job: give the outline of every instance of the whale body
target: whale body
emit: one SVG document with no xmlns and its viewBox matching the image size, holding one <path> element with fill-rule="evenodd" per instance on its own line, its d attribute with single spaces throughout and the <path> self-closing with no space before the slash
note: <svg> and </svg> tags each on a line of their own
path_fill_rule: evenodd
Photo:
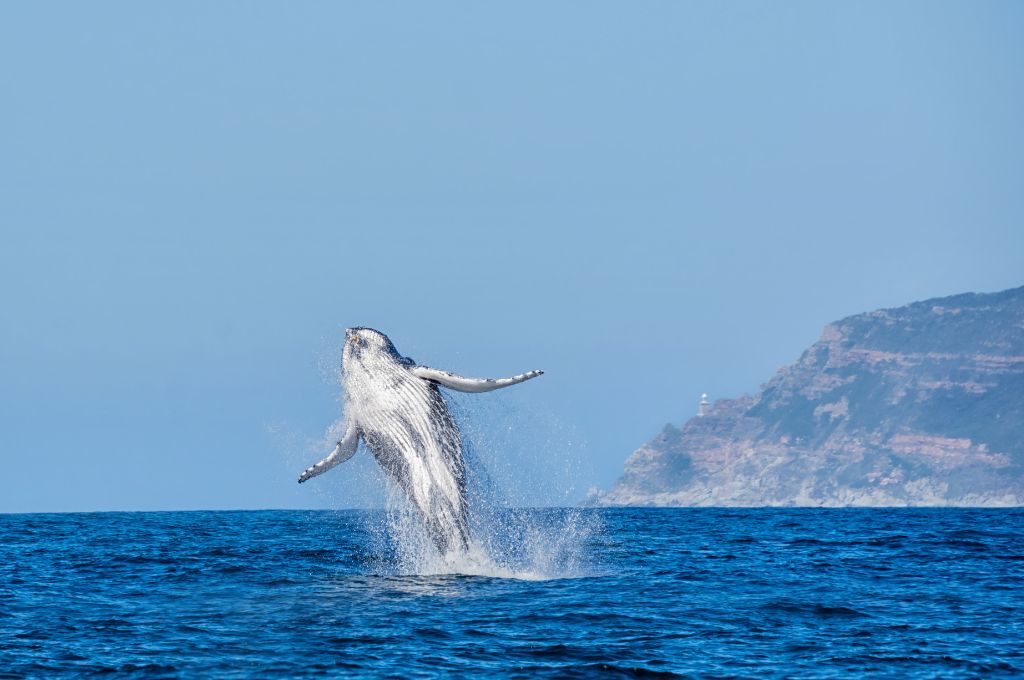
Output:
<svg viewBox="0 0 1024 680">
<path fill-rule="evenodd" d="M 348 328 L 342 358 L 342 373 L 346 403 L 344 433 L 332 453 L 303 472 L 298 481 L 302 483 L 353 457 L 361 440 L 386 473 L 397 482 L 422 518 L 432 541 L 442 555 L 457 551 L 465 552 L 469 546 L 468 510 L 466 498 L 466 474 L 461 433 L 438 386 L 464 392 L 485 392 L 517 384 L 543 374 L 540 369 L 502 379 L 467 378 L 421 365 L 399 354 L 388 336 L 372 328 Z"/>
</svg>

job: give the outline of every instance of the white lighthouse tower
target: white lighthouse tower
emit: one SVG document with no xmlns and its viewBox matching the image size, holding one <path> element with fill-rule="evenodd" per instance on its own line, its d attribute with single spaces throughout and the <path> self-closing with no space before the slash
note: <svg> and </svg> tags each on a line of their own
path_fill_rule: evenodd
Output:
<svg viewBox="0 0 1024 680">
<path fill-rule="evenodd" d="M 700 400 L 699 404 L 698 417 L 704 417 L 708 412 L 710 405 L 707 393 L 703 393 Z"/>
</svg>

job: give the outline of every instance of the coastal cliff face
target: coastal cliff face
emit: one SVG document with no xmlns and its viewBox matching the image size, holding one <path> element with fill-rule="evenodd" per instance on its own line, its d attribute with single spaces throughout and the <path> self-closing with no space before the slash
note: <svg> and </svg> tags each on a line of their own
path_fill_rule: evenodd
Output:
<svg viewBox="0 0 1024 680">
<path fill-rule="evenodd" d="M 826 326 L 820 339 L 793 364 L 780 370 L 755 396 L 718 400 L 704 417 L 696 417 L 677 428 L 671 424 L 627 459 L 623 476 L 611 490 L 590 499 L 600 505 L 701 506 L 859 506 L 950 505 L 1004 506 L 1024 504 L 1024 291 L 1024 287 L 993 294 L 965 294 L 857 315 Z"/>
</svg>

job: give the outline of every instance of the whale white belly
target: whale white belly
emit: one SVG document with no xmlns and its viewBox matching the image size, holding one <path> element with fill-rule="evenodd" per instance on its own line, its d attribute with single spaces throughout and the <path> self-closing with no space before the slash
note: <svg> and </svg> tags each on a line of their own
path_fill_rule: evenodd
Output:
<svg viewBox="0 0 1024 680">
<path fill-rule="evenodd" d="M 377 461 L 391 477 L 397 481 L 420 512 L 435 543 L 442 552 L 455 548 L 465 549 L 468 544 L 467 511 L 465 497 L 465 472 L 460 433 L 438 388 L 429 382 L 398 370 L 374 377 L 371 384 L 366 384 L 368 375 L 354 376 L 346 382 L 350 408 L 355 409 L 364 440 Z"/>
</svg>

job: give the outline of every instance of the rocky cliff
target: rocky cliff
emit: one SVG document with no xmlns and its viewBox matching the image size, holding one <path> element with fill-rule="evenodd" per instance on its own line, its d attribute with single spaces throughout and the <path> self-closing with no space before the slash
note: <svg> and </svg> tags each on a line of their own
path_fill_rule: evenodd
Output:
<svg viewBox="0 0 1024 680">
<path fill-rule="evenodd" d="M 611 490 L 590 499 L 600 505 L 733 506 L 784 505 L 828 506 L 963 505 L 1024 505 L 1024 291 L 1023 287 L 992 294 L 965 294 L 856 315 L 826 326 L 819 340 L 792 365 L 781 369 L 755 396 L 718 400 L 704 417 L 695 417 L 679 427 L 670 425 L 627 459 L 623 476 Z"/>
</svg>

